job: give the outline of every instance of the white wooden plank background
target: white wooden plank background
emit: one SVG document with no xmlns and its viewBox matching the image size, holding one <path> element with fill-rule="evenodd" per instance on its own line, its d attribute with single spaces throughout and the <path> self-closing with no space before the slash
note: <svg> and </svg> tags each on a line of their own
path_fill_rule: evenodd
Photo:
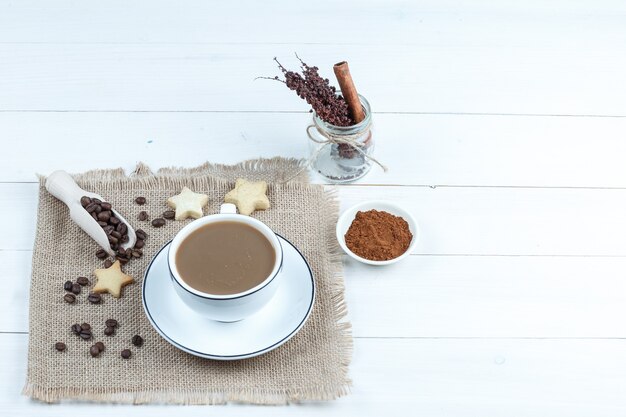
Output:
<svg viewBox="0 0 626 417">
<path fill-rule="evenodd" d="M 105 2 L 61 0 L 53 3 L 0 0 L 0 261 L 5 299 L 0 305 L 0 415 L 65 415 L 79 413 L 157 415 L 382 415 L 475 416 L 624 415 L 626 283 L 626 175 L 622 166 L 626 150 L 626 57 L 626 5 L 622 2 L 403 1 L 231 2 Z M 370 268 L 345 260 L 346 294 L 355 337 L 352 395 L 334 402 L 287 407 L 113 407 L 71 403 L 54 406 L 41 405 L 19 395 L 26 371 L 27 299 L 36 210 L 36 175 L 61 168 L 72 171 L 121 166 L 130 171 L 139 160 L 154 167 L 198 164 L 206 160 L 229 163 L 258 156 L 306 156 L 306 106 L 282 86 L 253 78 L 277 73 L 271 58 L 275 56 L 295 67 L 294 50 L 324 70 L 340 59 L 348 59 L 361 90 L 373 104 L 378 157 L 392 168 L 388 174 L 375 170 L 357 184 L 338 187 L 342 208 L 371 197 L 400 201 L 417 216 L 424 234 L 409 259 L 386 269 Z M 103 143 L 125 147 L 117 158 L 93 150 Z"/>
</svg>

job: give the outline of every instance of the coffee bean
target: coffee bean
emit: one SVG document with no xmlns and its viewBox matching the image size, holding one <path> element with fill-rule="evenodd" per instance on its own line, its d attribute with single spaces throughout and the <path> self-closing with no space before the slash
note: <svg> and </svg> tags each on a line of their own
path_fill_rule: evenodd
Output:
<svg viewBox="0 0 626 417">
<path fill-rule="evenodd" d="M 116 260 L 120 262 L 120 264 L 124 265 L 129 262 L 129 259 L 124 257 L 116 256 Z"/>
<path fill-rule="evenodd" d="M 173 220 L 175 217 L 175 211 L 171 210 L 166 210 L 168 211 L 163 212 L 162 217 L 169 220 Z"/>
<path fill-rule="evenodd" d="M 81 325 L 81 329 L 84 330 L 91 330 L 91 328 L 90 324 L 86 323 L 82 323 Z"/>
<path fill-rule="evenodd" d="M 92 345 L 89 352 L 92 357 L 96 357 L 99 356 L 100 352 L 99 348 L 95 345 Z"/>
<path fill-rule="evenodd" d="M 132 257 L 136 258 L 140 258 L 142 255 L 142 251 L 140 250 L 133 250 L 131 253 Z"/>
<path fill-rule="evenodd" d="M 160 227 L 164 226 L 166 222 L 165 221 L 163 218 L 157 218 L 153 220 L 152 221 L 151 223 L 153 227 Z"/>
<path fill-rule="evenodd" d="M 82 207 L 86 207 L 87 206 L 92 202 L 91 198 L 90 198 L 86 196 L 82 196 L 80 200 Z"/>
<path fill-rule="evenodd" d="M 118 238 L 115 237 L 111 235 L 110 236 L 109 234 L 108 239 L 111 244 L 117 244 L 119 242 Z"/>
<path fill-rule="evenodd" d="M 91 213 L 92 218 L 97 221 L 98 221 L 97 217 L 97 213 L 95 211 Z"/>
<path fill-rule="evenodd" d="M 138 220 L 143 221 L 149 220 L 148 219 L 149 217 L 147 212 L 145 211 L 140 211 L 138 215 Z"/>
<path fill-rule="evenodd" d="M 119 219 L 115 217 L 111 217 L 109 221 L 110 224 L 114 226 L 118 225 L 121 221 Z"/>
<path fill-rule="evenodd" d="M 138 347 L 142 346 L 144 341 L 142 337 L 138 335 L 136 335 L 132 337 L 131 341 L 133 345 Z"/>
<path fill-rule="evenodd" d="M 115 251 L 118 249 L 119 245 L 119 243 L 115 243 L 117 244 L 111 244 L 111 248 L 114 252 Z"/>
<path fill-rule="evenodd" d="M 64 283 L 64 290 L 69 292 L 73 289 L 72 288 L 73 283 L 69 280 Z"/>
<path fill-rule="evenodd" d="M 129 349 L 125 349 L 121 351 L 121 357 L 124 359 L 129 359 L 131 356 L 131 351 Z"/>
<path fill-rule="evenodd" d="M 93 202 L 97 204 L 101 204 L 102 202 L 101 200 L 97 198 L 93 198 L 92 201 Z"/>
<path fill-rule="evenodd" d="M 55 345 L 55 349 L 60 352 L 65 351 L 66 348 L 66 344 L 62 342 L 56 342 Z"/>
<path fill-rule="evenodd" d="M 82 286 L 85 286 L 89 284 L 89 282 L 88 278 L 84 277 L 78 277 L 77 279 L 77 283 Z"/>
<path fill-rule="evenodd" d="M 92 336 L 91 330 L 82 330 L 79 335 L 83 340 L 90 340 Z"/>
<path fill-rule="evenodd" d="M 111 212 L 109 211 L 101 211 L 97 216 L 98 220 L 105 222 L 108 222 L 111 216 Z"/>
<path fill-rule="evenodd" d="M 137 229 L 136 231 L 136 235 L 138 239 L 145 240 L 148 236 L 146 232 L 141 229 Z"/>
<path fill-rule="evenodd" d="M 103 221 L 98 220 L 98 224 L 102 227 L 104 228 L 104 227 L 108 225 L 108 223 Z"/>
<path fill-rule="evenodd" d="M 101 205 L 104 210 L 106 210 L 110 211 L 112 209 L 112 205 L 111 204 L 107 202 L 103 202 Z"/>
<path fill-rule="evenodd" d="M 71 293 L 72 291 L 72 293 L 77 295 L 80 294 L 81 290 L 81 286 L 78 284 L 76 283 L 72 285 Z"/>
<path fill-rule="evenodd" d="M 95 208 L 94 212 L 97 214 L 101 213 L 102 211 L 102 207 L 100 205 L 96 205 Z"/>
<path fill-rule="evenodd" d="M 112 231 L 110 234 L 110 236 L 115 237 L 117 239 L 121 239 L 122 236 L 121 233 L 120 233 L 116 231 Z"/>
<path fill-rule="evenodd" d="M 139 249 L 143 248 L 145 244 L 144 240 L 138 239 L 135 244 L 134 248 Z"/>
<path fill-rule="evenodd" d="M 116 227 L 116 231 L 118 232 L 122 235 L 126 234 L 128 230 L 127 225 L 124 223 L 119 223 Z"/>
<path fill-rule="evenodd" d="M 78 335 L 82 329 L 80 324 L 74 324 L 71 326 L 71 330 L 74 334 Z"/>
<path fill-rule="evenodd" d="M 107 235 L 111 233 L 111 232 L 115 230 L 114 226 L 110 225 L 103 227 L 103 229 Z"/>
<path fill-rule="evenodd" d="M 115 329 L 116 328 L 107 326 L 104 331 L 104 334 L 107 336 L 111 336 L 115 333 Z"/>
<path fill-rule="evenodd" d="M 89 302 L 93 304 L 97 304 L 100 303 L 101 299 L 101 295 L 96 293 L 90 293 L 87 298 Z"/>
<path fill-rule="evenodd" d="M 85 208 L 86 211 L 91 214 L 92 213 L 96 210 L 97 204 L 93 203 L 88 204 Z"/>
<path fill-rule="evenodd" d="M 64 300 L 66 303 L 73 304 L 76 300 L 76 298 L 74 294 L 70 293 L 66 293 L 64 296 Z"/>
<path fill-rule="evenodd" d="M 105 350 L 105 346 L 103 342 L 99 341 L 100 342 L 96 342 L 94 346 L 98 347 L 99 351 L 102 352 Z"/>
<path fill-rule="evenodd" d="M 104 267 L 107 268 L 111 267 L 113 263 L 112 262 L 111 260 L 107 259 L 104 263 Z"/>
<path fill-rule="evenodd" d="M 108 255 L 104 249 L 99 249 L 95 254 L 97 258 L 101 259 L 105 259 Z"/>
<path fill-rule="evenodd" d="M 121 243 L 127 243 L 129 241 L 129 237 L 126 233 L 125 236 L 124 234 L 120 240 Z"/>
<path fill-rule="evenodd" d="M 105 325 L 108 327 L 117 327 L 118 325 L 118 321 L 114 319 L 108 319 L 105 321 Z"/>
<path fill-rule="evenodd" d="M 144 197 L 138 197 L 135 199 L 135 203 L 140 204 L 138 205 L 142 205 L 146 203 L 146 198 Z"/>
</svg>

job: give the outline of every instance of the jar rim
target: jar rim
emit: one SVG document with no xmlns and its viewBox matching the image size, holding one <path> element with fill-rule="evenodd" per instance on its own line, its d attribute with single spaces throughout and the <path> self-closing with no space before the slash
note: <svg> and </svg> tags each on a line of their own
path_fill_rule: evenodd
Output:
<svg viewBox="0 0 626 417">
<path fill-rule="evenodd" d="M 362 95 L 358 94 L 359 99 L 362 105 L 365 115 L 364 119 L 360 122 L 356 124 L 348 126 L 339 126 L 331 124 L 327 122 L 322 119 L 314 112 L 313 117 L 315 123 L 318 128 L 322 128 L 326 130 L 331 131 L 342 134 L 352 134 L 364 130 L 370 125 L 371 121 L 371 108 L 369 103 L 367 99 Z"/>
</svg>

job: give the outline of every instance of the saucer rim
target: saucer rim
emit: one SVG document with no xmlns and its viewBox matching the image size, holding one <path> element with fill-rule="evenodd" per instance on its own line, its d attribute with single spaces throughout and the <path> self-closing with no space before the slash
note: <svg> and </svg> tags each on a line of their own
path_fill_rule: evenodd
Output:
<svg viewBox="0 0 626 417">
<path fill-rule="evenodd" d="M 288 243 L 292 246 L 304 262 L 308 269 L 311 282 L 311 293 L 310 302 L 306 313 L 299 324 L 287 335 L 275 343 L 267 347 L 261 349 L 254 352 L 234 355 L 218 355 L 197 351 L 187 347 L 174 340 L 162 331 L 153 318 L 146 303 L 145 288 L 148 274 L 152 267 L 154 262 L 164 249 L 170 245 L 172 240 L 167 241 L 152 258 L 144 274 L 142 285 L 142 301 L 144 312 L 149 321 L 152 326 L 164 339 L 177 348 L 192 355 L 208 359 L 221 360 L 237 360 L 255 357 L 271 351 L 285 343 L 298 333 L 311 315 L 316 297 L 316 286 L 313 272 L 308 262 L 302 253 L 296 246 L 283 236 L 277 233 L 278 237 Z"/>
</svg>

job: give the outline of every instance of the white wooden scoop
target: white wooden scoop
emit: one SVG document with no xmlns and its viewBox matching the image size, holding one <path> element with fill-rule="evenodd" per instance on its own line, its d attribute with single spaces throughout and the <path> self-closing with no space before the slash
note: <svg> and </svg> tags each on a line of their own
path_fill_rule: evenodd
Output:
<svg viewBox="0 0 626 417">
<path fill-rule="evenodd" d="M 115 256 L 115 252 L 111 248 L 106 233 L 93 217 L 82 207 L 80 200 L 82 196 L 99 199 L 104 202 L 106 201 L 100 195 L 81 189 L 67 172 L 60 170 L 52 173 L 47 179 L 45 185 L 47 191 L 67 205 L 70 211 L 70 216 L 74 222 L 86 232 L 91 237 L 95 240 L 97 244 L 111 256 Z M 111 210 L 119 220 L 125 223 L 128 229 L 128 242 L 119 245 L 125 249 L 134 247 L 137 238 L 134 230 L 127 220 L 123 217 L 116 210 Z"/>
</svg>

